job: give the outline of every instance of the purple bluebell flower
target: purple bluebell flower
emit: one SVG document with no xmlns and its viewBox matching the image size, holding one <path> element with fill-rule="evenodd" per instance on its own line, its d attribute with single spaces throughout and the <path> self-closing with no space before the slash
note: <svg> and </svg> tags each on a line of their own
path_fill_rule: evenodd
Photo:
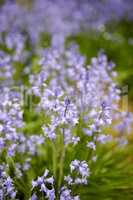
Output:
<svg viewBox="0 0 133 200">
<path fill-rule="evenodd" d="M 7 197 L 13 199 L 16 197 L 16 192 L 15 190 L 13 181 L 10 176 L 7 176 L 6 172 L 5 172 L 3 167 L 1 165 L 0 168 L 0 184 L 1 182 L 0 187 L 0 195 L 1 199 L 3 199 Z"/>
<path fill-rule="evenodd" d="M 48 177 L 49 173 L 50 172 L 46 169 L 43 176 L 37 178 L 37 180 L 33 180 L 32 183 L 32 189 L 34 189 L 38 187 L 39 188 L 42 193 L 43 191 L 44 197 L 45 197 L 50 200 L 54 200 L 55 198 L 55 190 L 53 185 L 54 183 L 54 178 L 52 177 Z M 47 184 L 50 184 L 51 186 L 50 190 L 47 186 Z M 35 196 L 37 197 L 35 193 L 34 196 Z"/>
<path fill-rule="evenodd" d="M 62 187 L 60 193 L 60 200 L 80 200 L 79 196 L 72 196 L 71 194 L 71 190 L 65 187 Z"/>
</svg>

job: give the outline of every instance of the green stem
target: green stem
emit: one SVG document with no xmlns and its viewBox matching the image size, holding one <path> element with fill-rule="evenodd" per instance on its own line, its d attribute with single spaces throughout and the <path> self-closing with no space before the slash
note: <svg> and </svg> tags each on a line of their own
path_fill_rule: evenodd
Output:
<svg viewBox="0 0 133 200">
<path fill-rule="evenodd" d="M 58 191 L 60 191 L 60 189 L 62 182 L 63 174 L 64 164 L 66 149 L 66 147 L 64 143 L 64 138 L 65 128 L 63 128 L 63 131 L 62 136 L 64 137 L 61 137 L 61 147 L 62 145 L 61 153 L 62 151 L 59 165 L 59 176 L 58 187 Z M 69 102 L 66 106 L 64 114 L 64 118 L 66 116 L 67 108 L 68 110 L 68 106 Z M 59 196 L 59 193 L 58 194 Z"/>
<path fill-rule="evenodd" d="M 64 147 L 62 152 L 60 161 L 59 166 L 59 176 L 58 187 L 58 191 L 59 191 L 61 186 L 62 180 L 63 175 L 64 163 L 65 156 L 66 148 Z"/>
<path fill-rule="evenodd" d="M 57 167 L 57 163 L 56 162 L 57 158 L 56 160 L 57 156 L 56 158 L 57 154 L 55 144 L 53 141 L 52 146 L 53 152 L 52 156 L 53 164 L 53 173 L 55 180 L 56 178 L 56 174 L 57 168 L 56 170 Z"/>
</svg>

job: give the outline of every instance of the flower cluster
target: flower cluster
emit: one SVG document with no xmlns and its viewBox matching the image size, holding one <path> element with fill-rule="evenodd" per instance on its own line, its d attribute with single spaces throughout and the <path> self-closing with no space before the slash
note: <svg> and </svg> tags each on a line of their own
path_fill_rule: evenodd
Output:
<svg viewBox="0 0 133 200">
<path fill-rule="evenodd" d="M 54 178 L 48 176 L 49 172 L 50 171 L 46 169 L 43 176 L 37 178 L 37 180 L 33 180 L 32 182 L 32 186 L 33 194 L 31 198 L 31 200 L 35 200 L 39 198 L 38 197 L 37 191 L 39 188 L 39 192 L 43 194 L 44 197 L 50 200 L 54 200 L 56 198 L 55 194 L 54 183 Z M 74 178 L 73 178 L 69 175 L 64 177 L 64 180 L 69 186 L 79 184 L 87 184 L 87 180 L 90 174 L 88 166 L 86 162 L 87 161 L 84 161 L 75 160 L 70 163 L 71 175 L 74 171 L 75 172 L 79 175 Z M 63 185 L 59 191 L 58 190 L 58 195 L 60 200 L 78 200 L 80 199 L 79 196 L 71 196 L 71 190 L 67 188 L 66 184 L 64 187 Z"/>
<path fill-rule="evenodd" d="M 88 166 L 86 161 L 83 161 L 76 160 L 72 161 L 70 165 L 71 173 L 75 172 L 79 175 L 76 176 L 76 178 L 73 178 L 69 175 L 65 177 L 65 181 L 69 184 L 67 185 L 80 184 L 87 184 L 88 182 L 87 180 L 90 174 Z"/>
<path fill-rule="evenodd" d="M 1 84 L 5 84 L 5 81 L 8 81 L 8 85 L 12 80 L 13 71 L 14 71 L 11 64 L 11 56 L 4 52 L 5 51 L 0 51 L 0 80 Z"/>
<path fill-rule="evenodd" d="M 53 177 L 49 177 L 49 170 L 45 171 L 43 176 L 37 178 L 37 180 L 32 181 L 32 192 L 31 199 L 39 199 L 41 194 L 47 199 L 52 200 L 59 197 L 61 199 L 79 199 L 79 196 L 71 194 L 73 192 L 71 187 L 75 185 L 87 185 L 89 177 L 91 174 L 87 160 L 80 161 L 75 158 L 70 162 L 70 174 L 63 176 L 63 162 L 65 162 L 65 155 L 69 148 L 74 148 L 83 142 L 87 152 L 94 152 L 89 159 L 95 162 L 96 156 L 97 145 L 104 144 L 113 140 L 113 136 L 106 134 L 105 129 L 111 125 L 113 120 L 115 120 L 119 122 L 114 126 L 122 132 L 127 128 L 129 133 L 132 121 L 132 114 L 128 113 L 119 113 L 118 105 L 120 98 L 120 91 L 116 86 L 114 80 L 117 74 L 113 69 L 115 64 L 108 62 L 107 57 L 102 53 L 99 54 L 97 58 L 93 58 L 90 66 L 85 66 L 85 58 L 79 54 L 76 46 L 74 45 L 62 52 L 58 49 L 51 48 L 44 51 L 43 58 L 39 59 L 40 71 L 39 73 L 30 75 L 29 80 L 34 95 L 39 99 L 34 109 L 37 114 L 42 113 L 48 118 L 42 123 L 42 134 L 24 135 L 23 130 L 25 124 L 23 116 L 24 111 L 19 92 L 7 87 L 1 87 L 0 104 L 0 151 L 1 155 L 6 152 L 7 157 L 11 157 L 15 162 L 15 174 L 20 180 L 26 172 L 32 168 L 32 161 L 35 155 L 39 156 L 38 145 L 42 148 L 50 143 L 55 148 L 57 148 L 57 156 L 53 155 L 53 168 L 50 167 L 50 171 L 53 175 Z M 13 187 L 12 182 L 9 177 L 5 185 L 5 190 L 10 191 L 8 187 L 9 186 Z M 17 155 L 23 156 L 23 161 L 18 160 Z M 80 132 L 78 131 L 80 123 L 82 123 L 80 130 Z M 1 165 L 3 166 L 6 164 L 6 160 Z M 59 180 L 57 179 L 57 175 L 59 175 Z M 56 163 L 59 162 L 59 167 Z M 115 139 L 118 141 L 119 137 Z"/>
<path fill-rule="evenodd" d="M 79 196 L 72 196 L 71 194 L 71 190 L 66 188 L 67 187 L 62 187 L 61 189 L 60 200 L 79 200 Z"/>
<path fill-rule="evenodd" d="M 111 0 L 100 2 L 96 0 L 92 2 L 91 0 L 82 2 L 74 0 L 74 1 L 69 0 L 66 5 L 66 1 L 62 0 L 48 1 L 39 0 L 35 0 L 32 6 L 32 9 L 29 10 L 24 7 L 23 8 L 14 2 L 9 0 L 0 8 L 0 22 L 1 26 L 0 28 L 0 32 L 4 33 L 7 32 L 13 32 L 17 30 L 21 32 L 27 32 L 30 38 L 33 43 L 37 42 L 41 33 L 46 32 L 50 33 L 53 37 L 52 42 L 53 44 L 62 43 L 65 37 L 74 33 L 79 32 L 82 28 L 87 29 L 89 28 L 102 29 L 106 23 L 112 20 L 118 21 L 124 17 L 128 17 L 129 21 L 133 19 L 132 12 L 133 4 L 131 0 L 127 1 L 121 0 L 122 1 L 116 0 Z M 34 25 L 36 25 L 36 31 L 34 31 Z"/>
<path fill-rule="evenodd" d="M 55 191 L 53 186 L 54 182 L 54 181 L 53 177 L 48 177 L 49 171 L 47 170 L 45 170 L 44 175 L 42 177 L 38 177 L 37 180 L 33 181 L 32 182 L 32 189 L 39 188 L 41 192 L 42 192 L 44 196 L 50 200 L 54 200 L 55 198 Z M 33 199 L 37 198 L 36 194 L 34 192 L 31 199 L 33 200 Z"/>
<path fill-rule="evenodd" d="M 55 139 L 56 137 L 56 130 L 60 128 L 60 131 L 64 138 L 64 142 L 65 144 L 72 143 L 77 143 L 79 139 L 79 138 L 72 136 L 72 129 L 78 122 L 78 116 L 76 106 L 67 98 L 63 98 L 63 92 L 62 92 L 59 90 L 58 89 L 53 92 L 49 90 L 46 89 L 44 93 L 41 97 L 41 99 L 40 106 L 45 110 L 52 116 L 51 119 L 51 123 L 47 126 L 43 126 L 44 135 L 51 139 Z"/>
<path fill-rule="evenodd" d="M 16 195 L 16 193 L 13 183 L 13 181 L 10 176 L 7 176 L 4 170 L 3 166 L 0 165 L 0 199 L 2 200 L 6 198 L 14 199 Z"/>
<path fill-rule="evenodd" d="M 71 122 L 74 126 L 82 116 L 84 123 L 89 124 L 83 128 L 83 130 L 87 136 L 92 136 L 94 132 L 102 133 L 100 134 L 103 136 L 93 137 L 94 140 L 101 142 L 108 141 L 109 137 L 103 134 L 102 131 L 103 128 L 109 126 L 116 117 L 122 118 L 123 114 L 119 112 L 118 104 L 120 100 L 120 95 L 121 91 L 117 87 L 114 81 L 117 75 L 117 74 L 113 69 L 115 65 L 111 62 L 108 61 L 106 55 L 102 52 L 100 52 L 97 58 L 93 58 L 90 66 L 85 66 L 85 58 L 79 54 L 76 46 L 72 45 L 71 47 L 62 52 L 60 49 L 51 48 L 44 51 L 43 56 L 39 63 L 41 65 L 41 69 L 39 73 L 34 75 L 30 75 L 30 81 L 34 94 L 40 97 L 40 102 L 39 106 L 47 112 L 52 113 L 51 123 L 46 128 L 44 125 L 43 129 L 47 137 L 55 138 L 56 136 L 55 130 L 59 124 Z M 69 139 L 69 129 L 63 130 L 68 136 Z M 65 94 L 68 97 L 63 100 L 63 99 Z M 130 125 L 132 120 L 128 120 Z M 92 148 L 92 142 L 91 145 Z"/>
<path fill-rule="evenodd" d="M 126 16 L 132 20 L 133 19 L 130 10 L 133 6 L 132 1 L 129 8 L 127 1 L 121 0 L 98 1 L 94 0 L 94 3 L 90 0 L 82 2 L 76 0 L 72 1 L 58 0 L 53 1 L 35 0 L 31 9 L 27 9 L 18 5 L 14 2 L 8 0 L 0 9 L 0 200 L 11 199 L 26 199 L 35 200 L 44 199 L 53 200 L 57 199 L 64 200 L 79 200 L 80 196 L 75 188 L 83 186 L 87 187 L 93 172 L 91 164 L 95 165 L 97 158 L 97 149 L 102 147 L 109 142 L 122 145 L 129 143 L 125 138 L 126 132 L 130 134 L 133 121 L 132 113 L 126 112 L 120 112 L 119 107 L 121 92 L 115 81 L 117 74 L 114 69 L 115 65 L 107 57 L 103 51 L 100 51 L 97 57 L 93 57 L 89 65 L 84 56 L 80 54 L 78 47 L 74 44 L 65 43 L 65 39 L 69 36 L 79 31 L 83 28 L 102 28 L 106 23 L 112 19 L 120 19 Z M 42 35 L 47 32 L 51 37 L 51 46 L 43 49 L 39 43 Z M 22 94 L 20 90 L 22 85 L 22 87 L 28 86 L 28 94 Z M 110 134 L 112 127 L 119 133 L 114 136 Z M 80 156 L 80 151 L 83 151 L 84 157 Z M 33 110 L 28 110 L 30 105 Z M 26 106 L 24 100 L 26 95 Z M 109 8 L 112 12 L 107 12 Z M 45 172 L 42 176 L 42 170 Z M 30 104 L 34 103 L 34 107 Z"/>
</svg>

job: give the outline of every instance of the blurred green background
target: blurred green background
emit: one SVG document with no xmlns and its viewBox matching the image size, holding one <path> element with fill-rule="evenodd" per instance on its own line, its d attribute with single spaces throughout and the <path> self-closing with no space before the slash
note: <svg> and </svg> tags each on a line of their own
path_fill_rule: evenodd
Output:
<svg viewBox="0 0 133 200">
<path fill-rule="evenodd" d="M 113 22 L 109 24 L 107 24 L 101 32 L 89 31 L 85 33 L 79 33 L 78 35 L 70 37 L 69 40 L 71 41 L 75 41 L 79 44 L 81 52 L 82 53 L 86 56 L 87 56 L 87 61 L 89 62 L 91 57 L 97 55 L 97 54 L 100 50 L 104 50 L 110 60 L 112 60 L 116 65 L 116 69 L 119 73 L 118 80 L 121 86 L 128 86 L 128 89 L 129 99 L 131 103 L 133 99 L 133 45 L 133 22 L 129 22 L 125 20 L 123 20 L 118 22 Z M 34 0 L 17 0 L 18 4 L 22 5 L 20 6 L 25 6 L 29 8 L 32 6 L 32 1 Z M 4 1 L 5 0 L 0 0 L 1 5 Z M 47 40 L 47 38 L 44 39 Z"/>
</svg>

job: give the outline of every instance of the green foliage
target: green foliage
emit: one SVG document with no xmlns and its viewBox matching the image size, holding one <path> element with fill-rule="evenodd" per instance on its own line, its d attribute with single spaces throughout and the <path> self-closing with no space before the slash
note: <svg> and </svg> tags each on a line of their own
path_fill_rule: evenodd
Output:
<svg viewBox="0 0 133 200">
<path fill-rule="evenodd" d="M 80 47 L 81 53 L 83 53 L 86 57 L 87 55 L 87 63 L 90 63 L 90 58 L 96 56 L 97 54 L 100 50 L 104 50 L 110 60 L 116 63 L 116 70 L 118 71 L 119 77 L 118 75 L 118 80 L 121 85 L 128 85 L 129 87 L 129 94 L 131 101 L 133 98 L 133 91 L 132 87 L 133 81 L 133 41 L 132 42 L 133 36 L 133 24 L 126 21 L 123 21 L 118 24 L 111 24 L 106 27 L 104 31 L 98 32 L 93 31 L 91 32 L 81 33 L 75 36 L 69 37 L 68 42 L 74 41 L 75 42 L 76 41 Z"/>
</svg>

